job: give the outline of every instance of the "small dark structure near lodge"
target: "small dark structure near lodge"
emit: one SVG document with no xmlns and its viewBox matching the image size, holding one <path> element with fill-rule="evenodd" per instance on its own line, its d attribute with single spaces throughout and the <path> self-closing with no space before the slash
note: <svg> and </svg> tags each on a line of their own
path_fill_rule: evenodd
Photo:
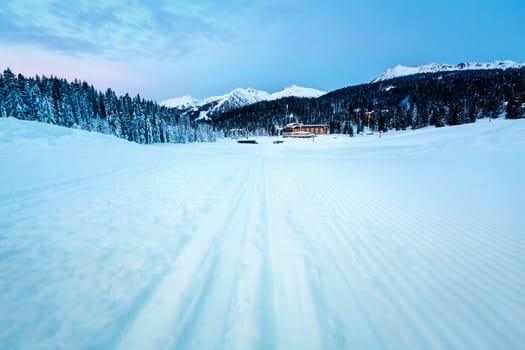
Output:
<svg viewBox="0 0 525 350">
<path fill-rule="evenodd" d="M 240 139 L 242 140 L 238 140 L 237 142 L 243 144 L 257 144 L 257 141 L 256 140 L 248 139 Z"/>
</svg>

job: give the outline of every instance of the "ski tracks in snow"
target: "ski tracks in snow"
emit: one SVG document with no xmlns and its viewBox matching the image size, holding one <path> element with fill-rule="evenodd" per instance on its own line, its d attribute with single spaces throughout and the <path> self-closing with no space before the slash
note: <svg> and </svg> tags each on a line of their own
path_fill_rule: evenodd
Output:
<svg viewBox="0 0 525 350">
<path fill-rule="evenodd" d="M 267 257 L 265 250 L 267 235 L 264 219 L 264 203 L 253 199 L 264 194 L 264 168 L 262 160 L 255 160 L 231 173 L 219 200 L 210 206 L 210 211 L 198 220 L 186 244 L 155 291 L 120 341 L 119 349 L 144 348 L 165 348 L 188 349 L 224 347 L 238 349 L 264 347 L 263 339 L 267 339 L 266 329 L 259 324 L 264 317 L 257 308 L 265 297 L 262 284 L 272 280 L 268 271 L 264 271 L 263 262 Z"/>
<path fill-rule="evenodd" d="M 447 201 L 451 208 L 435 207 L 433 197 L 426 198 L 418 192 L 436 194 L 436 190 L 409 187 L 424 183 L 422 167 L 412 166 L 415 176 L 404 171 L 402 159 L 397 171 L 410 179 L 374 173 L 376 161 L 352 157 L 349 146 L 332 157 L 327 150 L 315 150 L 312 143 L 288 142 L 281 146 L 259 144 L 253 148 L 224 145 L 217 150 L 191 147 L 179 158 L 167 149 L 169 156 L 135 166 L 118 167 L 37 186 L 5 191 L 0 194 L 0 209 L 7 214 L 0 221 L 4 234 L 0 239 L 0 276 L 6 283 L 0 286 L 0 300 L 5 316 L 0 325 L 0 340 L 19 339 L 21 348 L 81 347 L 133 349 L 373 349 L 512 348 L 525 341 L 524 302 L 525 241 L 515 225 L 497 226 Z M 388 163 L 378 168 L 385 172 L 398 163 Z M 162 160 L 174 158 L 173 164 Z"/>
<path fill-rule="evenodd" d="M 524 308 L 523 301 L 517 297 L 520 281 L 512 281 L 525 263 L 518 253 L 521 242 L 517 237 L 501 236 L 493 226 L 472 232 L 465 222 L 453 217 L 442 218 L 444 214 L 423 203 L 415 204 L 402 198 L 384 197 L 367 189 L 371 184 L 357 174 L 310 172 L 311 167 L 323 167 L 323 160 L 308 163 L 275 157 L 270 154 L 244 159 L 234 173 L 223 176 L 230 179 L 209 211 L 195 221 L 189 239 L 158 286 L 119 342 L 120 348 L 163 348 L 186 349 L 211 348 L 252 349 L 385 348 L 452 348 L 460 346 L 482 349 L 494 347 L 506 348 L 521 340 L 514 327 L 500 327 L 499 324 L 522 324 L 518 314 L 511 310 Z M 479 336 L 480 331 L 490 335 L 490 342 Z M 483 275 L 487 272 L 497 280 L 491 280 Z"/>
</svg>

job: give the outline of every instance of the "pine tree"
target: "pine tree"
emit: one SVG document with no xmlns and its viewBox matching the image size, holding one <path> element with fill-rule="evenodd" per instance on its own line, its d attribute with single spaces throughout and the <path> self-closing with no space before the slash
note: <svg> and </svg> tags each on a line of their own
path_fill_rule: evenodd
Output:
<svg viewBox="0 0 525 350">
<path fill-rule="evenodd" d="M 525 102 L 520 99 L 518 95 L 517 95 L 513 97 L 508 102 L 506 106 L 506 118 L 509 119 L 513 119 L 524 118 L 525 116 L 523 113 L 524 109 L 522 105 Z"/>
<path fill-rule="evenodd" d="M 7 118 L 8 117 L 13 117 L 19 119 L 25 119 L 26 115 L 26 110 L 25 105 L 23 101 L 18 79 L 8 68 L 3 74 L 3 81 L 4 79 L 2 95 L 5 102 L 4 103 Z"/>
</svg>

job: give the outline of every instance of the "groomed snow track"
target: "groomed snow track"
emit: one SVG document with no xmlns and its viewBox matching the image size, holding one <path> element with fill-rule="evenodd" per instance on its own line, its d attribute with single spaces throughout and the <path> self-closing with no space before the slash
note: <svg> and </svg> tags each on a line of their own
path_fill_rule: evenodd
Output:
<svg viewBox="0 0 525 350">
<path fill-rule="evenodd" d="M 520 133 L 525 132 L 525 123 L 501 121 L 478 125 L 386 135 L 380 140 L 373 137 L 285 141 L 282 145 L 272 145 L 272 139 L 261 138 L 256 146 L 247 148 L 232 141 L 195 145 L 141 146 L 76 131 L 61 137 L 51 134 L 25 140 L 9 139 L 9 133 L 0 134 L 1 161 L 8 166 L 0 176 L 0 344 L 6 348 L 231 349 L 517 349 L 525 345 L 525 222 L 521 213 L 525 205 L 525 192 L 521 184 L 525 161 L 525 144 Z M 44 128 L 37 124 L 0 120 L 4 127 Z M 16 169 L 28 169 L 33 165 L 34 181 L 17 178 Z M 43 164 L 30 162 L 38 151 Z"/>
</svg>

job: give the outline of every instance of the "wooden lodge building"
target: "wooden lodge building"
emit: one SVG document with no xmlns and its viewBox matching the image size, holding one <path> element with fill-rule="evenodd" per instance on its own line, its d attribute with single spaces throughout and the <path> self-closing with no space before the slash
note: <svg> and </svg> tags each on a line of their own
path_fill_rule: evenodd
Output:
<svg viewBox="0 0 525 350">
<path fill-rule="evenodd" d="M 282 135 L 285 136 L 292 137 L 295 135 L 301 135 L 312 134 L 312 136 L 319 135 L 323 135 L 327 134 L 327 126 L 322 124 L 308 124 L 296 123 L 292 123 L 286 125 L 282 130 Z"/>
</svg>

